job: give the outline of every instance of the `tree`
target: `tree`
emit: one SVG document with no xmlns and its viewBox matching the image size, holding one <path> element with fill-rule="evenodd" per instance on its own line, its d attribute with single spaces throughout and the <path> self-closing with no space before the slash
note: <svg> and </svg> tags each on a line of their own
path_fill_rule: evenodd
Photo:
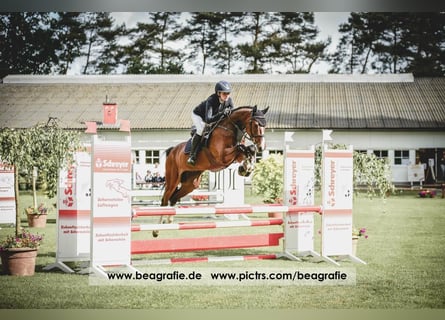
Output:
<svg viewBox="0 0 445 320">
<path fill-rule="evenodd" d="M 411 72 L 415 75 L 430 76 L 443 76 L 445 72 L 445 13 L 352 13 L 347 23 L 340 25 L 339 31 L 343 34 L 340 40 L 337 51 L 332 57 L 331 61 L 334 66 L 331 72 L 366 73 L 372 71 L 379 73 L 398 73 Z"/>
<path fill-rule="evenodd" d="M 201 69 L 201 73 L 204 74 L 207 67 L 208 60 L 215 56 L 217 45 L 219 38 L 218 29 L 223 20 L 223 16 L 217 13 L 209 12 L 200 12 L 196 13 L 192 13 L 191 17 L 187 21 L 187 25 L 180 31 L 180 35 L 187 39 L 191 50 L 186 57 L 190 60 L 195 60 L 200 57 L 201 62 L 199 65 Z"/>
<path fill-rule="evenodd" d="M 55 119 L 51 118 L 46 124 L 39 123 L 29 128 L 23 129 L 0 128 L 0 158 L 2 162 L 15 166 L 16 213 L 16 232 L 20 231 L 20 216 L 18 212 L 18 201 L 19 197 L 18 186 L 18 176 L 20 172 L 25 172 L 30 175 L 36 167 L 40 175 L 44 176 L 48 185 L 47 192 L 49 197 L 53 197 L 57 192 L 58 175 L 61 168 L 65 168 L 72 163 L 74 152 L 81 149 L 80 132 L 66 130 L 60 127 Z"/>
<path fill-rule="evenodd" d="M 232 73 L 232 66 L 233 62 L 239 59 L 239 52 L 236 43 L 234 41 L 241 31 L 239 27 L 244 18 L 244 14 L 241 12 L 220 12 L 219 15 L 223 18 L 217 29 L 218 36 L 217 41 L 212 52 L 212 57 L 215 61 L 214 67 L 220 72 L 230 74 Z"/>
<path fill-rule="evenodd" d="M 136 28 L 129 30 L 128 34 L 132 42 L 124 48 L 125 63 L 127 67 L 126 73 L 142 74 L 157 73 L 161 74 L 170 73 L 183 73 L 180 49 L 174 49 L 168 46 L 170 41 L 176 40 L 181 36 L 178 31 L 179 26 L 178 21 L 179 13 L 171 12 L 163 12 L 159 13 L 149 13 L 150 23 L 138 23 Z"/>
<path fill-rule="evenodd" d="M 245 13 L 245 17 L 241 26 L 240 30 L 251 37 L 251 42 L 244 42 L 238 46 L 241 55 L 248 64 L 248 69 L 244 72 L 249 73 L 266 73 L 267 71 L 266 63 L 270 62 L 270 58 L 268 54 L 267 49 L 271 42 L 271 39 L 277 37 L 278 30 L 274 29 L 274 26 L 278 20 L 277 13 L 269 12 L 253 12 L 249 13 Z"/>
<path fill-rule="evenodd" d="M 339 49 L 334 53 L 332 61 L 334 66 L 333 72 L 339 72 L 341 71 L 349 73 L 359 72 L 360 73 L 366 73 L 370 66 L 369 60 L 380 35 L 384 29 L 384 22 L 380 24 L 372 19 L 369 14 L 363 13 L 352 13 L 346 24 L 341 24 L 338 31 L 343 34 L 337 47 Z M 377 17 L 376 13 L 373 17 Z"/>
<path fill-rule="evenodd" d="M 49 13 L 39 13 L 16 12 L 10 13 L 0 14 L 0 79 L 9 74 L 47 74 L 51 72 L 53 66 L 59 61 L 55 51 L 56 43 L 54 39 L 53 32 L 49 27 L 50 22 L 52 18 Z"/>
<path fill-rule="evenodd" d="M 85 34 L 85 45 L 82 51 L 82 56 L 85 56 L 86 60 L 82 73 L 85 74 L 95 73 L 102 74 L 109 74 L 116 70 L 119 66 L 122 53 L 121 46 L 117 44 L 120 36 L 124 35 L 125 25 L 116 26 L 114 20 L 108 12 L 87 12 L 80 15 L 81 26 Z"/>
<path fill-rule="evenodd" d="M 431 13 L 419 12 L 417 13 L 411 13 L 407 14 L 407 25 L 406 42 L 408 54 L 406 59 L 410 62 L 405 70 L 407 72 L 411 72 L 416 76 L 445 76 L 445 12 L 435 12 Z"/>
<path fill-rule="evenodd" d="M 82 54 L 81 48 L 86 44 L 86 36 L 84 27 L 81 23 L 80 18 L 81 14 L 73 12 L 61 12 L 54 15 L 56 16 L 51 20 L 51 30 L 53 30 L 53 39 L 57 44 L 54 49 L 54 52 L 57 57 L 56 61 L 54 62 L 53 71 L 59 74 L 66 74 L 74 60 Z"/>
<path fill-rule="evenodd" d="M 314 24 L 314 17 L 313 13 L 283 12 L 279 14 L 281 29 L 280 36 L 276 38 L 273 43 L 275 60 L 279 63 L 289 65 L 292 69 L 287 73 L 309 73 L 313 65 L 319 60 L 327 57 L 326 50 L 331 40 L 323 41 L 315 41 L 319 31 Z"/>
<path fill-rule="evenodd" d="M 284 177 L 283 173 L 284 159 L 282 154 L 270 154 L 267 158 L 263 159 L 256 164 L 252 177 L 252 190 L 255 194 L 263 196 L 263 203 L 282 203 L 284 183 Z"/>
<path fill-rule="evenodd" d="M 182 66 L 181 57 L 182 55 L 178 49 L 173 49 L 168 46 L 169 41 L 178 40 L 181 34 L 177 31 L 180 26 L 178 22 L 180 14 L 176 12 L 158 12 L 156 13 L 150 13 L 149 15 L 156 27 L 154 37 L 154 52 L 158 57 L 159 64 L 158 73 L 183 73 L 176 71 L 182 70 Z"/>
</svg>

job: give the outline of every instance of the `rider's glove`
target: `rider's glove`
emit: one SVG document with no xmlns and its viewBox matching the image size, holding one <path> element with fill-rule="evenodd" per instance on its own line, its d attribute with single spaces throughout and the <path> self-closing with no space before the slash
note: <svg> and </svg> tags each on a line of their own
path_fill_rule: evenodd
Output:
<svg viewBox="0 0 445 320">
<path fill-rule="evenodd" d="M 226 116 L 230 115 L 231 111 L 231 109 L 230 108 L 226 108 L 224 111 L 224 115 Z"/>
</svg>

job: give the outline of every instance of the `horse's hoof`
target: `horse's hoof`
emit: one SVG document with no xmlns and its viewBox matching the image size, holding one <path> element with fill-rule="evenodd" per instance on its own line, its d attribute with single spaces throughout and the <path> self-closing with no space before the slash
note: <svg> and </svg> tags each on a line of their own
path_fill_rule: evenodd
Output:
<svg viewBox="0 0 445 320">
<path fill-rule="evenodd" d="M 157 230 L 153 230 L 152 233 L 153 237 L 156 237 L 154 238 L 158 237 L 159 233 L 159 231 Z"/>
</svg>

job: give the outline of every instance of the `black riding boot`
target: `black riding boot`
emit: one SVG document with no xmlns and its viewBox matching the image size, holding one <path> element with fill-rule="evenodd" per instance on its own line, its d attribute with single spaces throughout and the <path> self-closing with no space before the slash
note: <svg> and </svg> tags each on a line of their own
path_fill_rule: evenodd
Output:
<svg viewBox="0 0 445 320">
<path fill-rule="evenodd" d="M 191 145 L 191 149 L 189 158 L 187 161 L 188 164 L 194 166 L 196 162 L 197 152 L 199 144 L 201 140 L 201 136 L 195 133 L 192 139 Z"/>
</svg>

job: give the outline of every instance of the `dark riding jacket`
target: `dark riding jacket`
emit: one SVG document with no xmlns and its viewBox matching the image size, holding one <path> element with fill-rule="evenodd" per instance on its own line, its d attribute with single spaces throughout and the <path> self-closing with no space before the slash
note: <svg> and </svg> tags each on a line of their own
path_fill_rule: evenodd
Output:
<svg viewBox="0 0 445 320">
<path fill-rule="evenodd" d="M 230 96 L 227 101 L 221 104 L 219 101 L 219 96 L 215 93 L 210 96 L 204 101 L 194 108 L 193 112 L 198 115 L 207 123 L 211 123 L 216 121 L 220 119 L 223 114 L 225 109 L 228 108 L 233 109 L 234 105 L 233 101 Z"/>
</svg>

